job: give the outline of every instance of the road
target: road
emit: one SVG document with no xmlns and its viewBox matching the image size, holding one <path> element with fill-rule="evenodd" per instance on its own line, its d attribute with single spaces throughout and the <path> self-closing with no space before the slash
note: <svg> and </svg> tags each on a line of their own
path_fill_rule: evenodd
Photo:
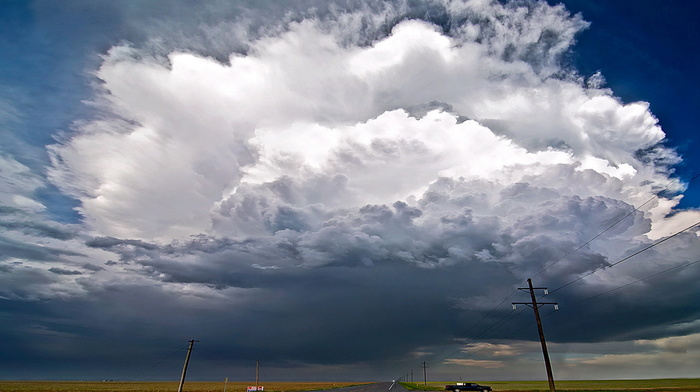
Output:
<svg viewBox="0 0 700 392">
<path fill-rule="evenodd" d="M 370 384 L 348 387 L 334 389 L 324 390 L 331 392 L 408 392 L 408 390 L 403 387 L 398 383 L 386 382 L 379 382 Z"/>
</svg>

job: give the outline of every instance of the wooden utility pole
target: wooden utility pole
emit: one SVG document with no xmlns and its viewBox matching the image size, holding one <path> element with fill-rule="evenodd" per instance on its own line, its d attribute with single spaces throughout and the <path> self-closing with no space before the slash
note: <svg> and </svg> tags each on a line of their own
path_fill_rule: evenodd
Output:
<svg viewBox="0 0 700 392">
<path fill-rule="evenodd" d="M 190 340 L 189 345 L 186 356 L 181 377 L 178 388 L 178 392 L 182 392 L 183 387 L 184 385 L 186 374 L 191 353 L 194 343 L 199 341 L 194 340 Z"/>
<path fill-rule="evenodd" d="M 256 391 L 257 391 L 259 383 L 259 374 L 260 362 L 258 359 L 256 362 Z"/>
<path fill-rule="evenodd" d="M 545 294 L 547 294 L 546 288 L 537 288 L 533 287 L 532 280 L 528 277 L 528 288 L 519 288 L 519 290 L 529 290 L 532 302 L 528 303 L 513 303 L 514 309 L 516 305 L 521 304 L 531 307 L 534 311 L 540 340 L 547 374 L 550 392 L 556 392 L 552 369 L 549 357 L 539 311 L 539 307 L 543 305 L 555 305 L 555 310 L 558 309 L 558 304 L 550 302 L 542 302 L 538 303 L 534 291 L 536 289 L 540 289 L 545 290 Z"/>
<path fill-rule="evenodd" d="M 421 365 L 422 369 L 423 367 L 424 379 L 424 385 L 427 385 L 427 368 L 428 366 L 426 362 L 424 360 Z"/>
</svg>

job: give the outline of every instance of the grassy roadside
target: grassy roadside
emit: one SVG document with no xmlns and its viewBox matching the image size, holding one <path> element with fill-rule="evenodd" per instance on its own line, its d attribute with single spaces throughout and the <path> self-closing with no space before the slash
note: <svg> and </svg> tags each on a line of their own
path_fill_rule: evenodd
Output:
<svg viewBox="0 0 700 392">
<path fill-rule="evenodd" d="M 0 381 L 0 392 L 159 392 L 171 392 L 177 390 L 177 382 L 108 382 L 4 381 Z M 700 392 L 700 379 L 659 379 L 657 380 L 598 380 L 576 381 L 557 381 L 557 390 L 561 392 L 676 392 Z M 266 392 L 296 392 L 338 388 L 348 386 L 366 384 L 353 382 L 271 382 L 263 384 Z M 514 392 L 548 392 L 547 381 L 476 381 L 478 384 L 491 386 L 495 392 L 507 391 Z M 187 382 L 184 387 L 184 392 L 224 392 L 224 381 L 218 382 Z M 431 382 L 426 385 L 422 383 L 400 383 L 410 391 L 443 391 L 445 385 L 453 382 Z M 249 382 L 227 382 L 225 392 L 245 392 Z"/>
<path fill-rule="evenodd" d="M 448 383 L 442 384 L 439 386 L 433 383 L 426 385 L 417 383 L 413 383 L 399 382 L 399 384 L 409 391 L 439 391 L 444 390 L 444 385 Z"/>
<path fill-rule="evenodd" d="M 608 391 L 622 392 L 626 391 L 635 392 L 649 391 L 660 392 L 700 392 L 700 379 L 652 379 L 648 380 L 575 380 L 556 381 L 557 391 L 573 391 L 580 392 L 593 391 L 597 392 Z M 512 391 L 549 392 L 547 381 L 472 381 L 484 385 L 492 386 L 494 391 Z M 421 383 L 401 383 L 407 390 L 439 391 L 444 390 L 444 386 L 454 382 L 430 382 L 425 385 Z"/>
<path fill-rule="evenodd" d="M 171 392 L 177 390 L 178 382 L 106 382 L 40 381 L 0 381 L 0 392 Z M 297 392 L 339 388 L 349 386 L 364 384 L 359 382 L 268 382 L 260 384 L 265 387 L 265 392 Z M 224 381 L 218 382 L 186 382 L 182 392 L 224 392 Z M 227 382 L 226 387 L 226 392 L 245 392 L 251 382 Z"/>
</svg>

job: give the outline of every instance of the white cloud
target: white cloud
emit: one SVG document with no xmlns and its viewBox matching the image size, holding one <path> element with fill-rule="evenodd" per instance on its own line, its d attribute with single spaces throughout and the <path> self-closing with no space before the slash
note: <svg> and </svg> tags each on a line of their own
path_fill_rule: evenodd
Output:
<svg viewBox="0 0 700 392">
<path fill-rule="evenodd" d="M 472 367 L 492 369 L 497 368 L 502 368 L 506 367 L 506 364 L 500 361 L 488 360 L 461 359 L 460 359 L 447 359 L 445 362 L 446 365 L 455 365 Z"/>
<path fill-rule="evenodd" d="M 700 351 L 700 334 L 692 334 L 694 335 L 668 337 L 654 340 L 641 340 L 635 341 L 635 344 L 646 346 L 651 346 L 657 348 L 660 352 L 667 353 L 683 354 Z"/>
<path fill-rule="evenodd" d="M 654 340 L 639 340 L 634 342 L 635 345 L 649 347 L 653 349 L 638 352 L 619 354 L 609 354 L 566 359 L 564 367 L 576 367 L 579 371 L 598 372 L 601 376 L 608 377 L 615 372 L 624 372 L 632 376 L 642 377 L 645 372 L 663 372 L 669 377 L 692 377 L 695 373 L 695 366 L 700 358 L 700 335 L 696 334 L 670 337 Z M 647 373 L 647 377 L 653 377 L 653 373 Z"/>
<path fill-rule="evenodd" d="M 478 354 L 494 357 L 512 357 L 521 354 L 523 347 L 518 347 L 517 345 L 509 344 L 495 344 L 484 342 L 480 342 L 478 343 L 469 344 L 461 350 L 466 353 L 480 353 Z"/>
<path fill-rule="evenodd" d="M 103 81 L 105 109 L 120 117 L 87 123 L 66 143 L 52 147 L 55 165 L 52 174 L 57 184 L 82 201 L 80 212 L 98 233 L 123 237 L 167 240 L 204 232 L 226 234 L 261 234 L 235 220 L 227 223 L 220 215 L 222 206 L 247 197 L 245 192 L 286 177 L 292 179 L 304 197 L 283 202 L 298 209 L 314 203 L 336 210 L 419 198 L 439 177 L 485 179 L 506 185 L 526 181 L 551 183 L 555 178 L 531 179 L 553 174 L 562 164 L 589 173 L 575 189 L 569 183 L 557 189 L 564 194 L 604 195 L 636 205 L 650 196 L 651 187 L 667 180 L 657 169 L 634 158 L 636 150 L 657 144 L 664 136 L 646 103 L 622 104 L 602 90 L 586 88 L 576 82 L 552 78 L 557 56 L 570 46 L 575 32 L 586 25 L 577 18 L 569 18 L 562 8 L 538 4 L 530 14 L 493 3 L 452 3 L 451 9 L 489 17 L 489 24 L 469 23 L 449 37 L 428 22 L 408 20 L 396 25 L 390 34 L 367 46 L 355 45 L 357 21 L 346 14 L 333 25 L 315 18 L 292 23 L 287 30 L 249 42 L 247 54 L 231 54 L 229 65 L 192 54 L 171 53 L 167 65 L 140 57 L 136 49 L 113 47 L 97 74 Z M 463 122 L 448 112 L 434 111 L 417 120 L 402 111 L 434 101 L 449 103 L 455 112 L 477 120 Z M 527 63 L 526 46 L 531 48 L 546 33 L 551 35 L 547 50 L 537 53 L 538 64 Z M 319 181 L 341 185 L 331 193 L 310 197 Z M 523 27 L 516 35 L 506 27 L 509 23 Z M 653 224 L 663 224 L 664 218 L 655 214 Z M 513 51 L 512 60 L 503 55 Z"/>
<path fill-rule="evenodd" d="M 39 176 L 34 173 L 26 166 L 16 161 L 12 157 L 0 155 L 0 204 L 5 206 L 17 208 L 29 212 L 40 212 L 44 210 L 45 206 L 36 200 L 33 195 L 35 191 L 45 186 L 44 180 Z"/>
</svg>

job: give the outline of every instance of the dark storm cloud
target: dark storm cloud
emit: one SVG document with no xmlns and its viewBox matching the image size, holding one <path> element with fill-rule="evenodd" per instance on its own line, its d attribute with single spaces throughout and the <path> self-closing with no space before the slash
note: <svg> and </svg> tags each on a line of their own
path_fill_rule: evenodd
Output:
<svg viewBox="0 0 700 392">
<path fill-rule="evenodd" d="M 89 240 L 85 243 L 88 247 L 95 248 L 109 249 L 116 248 L 132 247 L 137 248 L 141 248 L 147 250 L 155 250 L 159 246 L 152 244 L 139 240 L 119 239 L 111 237 L 98 237 Z"/>
<path fill-rule="evenodd" d="M 232 295 L 229 305 L 199 320 L 192 320 L 203 339 L 218 342 L 219 347 L 231 353 L 231 360 L 250 358 L 256 355 L 278 363 L 300 361 L 315 363 L 338 364 L 366 360 L 368 351 L 374 359 L 405 356 L 405 341 L 439 341 L 450 335 L 452 327 L 450 305 L 444 302 L 444 294 L 458 295 L 462 279 L 416 268 L 407 270 L 398 264 L 369 267 L 336 265 L 310 270 L 236 268 L 233 260 L 219 277 L 209 276 L 207 284 L 214 284 L 221 279 L 226 284 L 250 289 L 229 291 Z M 189 281 L 197 278 L 197 272 L 182 269 L 181 273 L 169 272 L 167 281 L 187 277 Z M 440 318 L 446 323 L 426 328 L 426 322 Z M 412 308 L 423 309 L 418 319 L 410 312 Z M 217 256 L 222 259 L 234 256 L 234 251 Z M 227 330 L 237 331 L 232 336 L 221 330 L 222 325 Z"/>
<path fill-rule="evenodd" d="M 633 210 L 628 204 L 601 197 L 561 197 L 554 189 L 517 184 L 500 190 L 501 200 L 483 198 L 484 183 L 453 182 L 446 179 L 432 186 L 414 208 L 400 202 L 392 206 L 369 205 L 324 223 L 320 228 L 291 230 L 299 224 L 265 226 L 276 235 L 265 240 L 238 241 L 200 236 L 196 239 L 154 247 L 133 246 L 112 248 L 125 261 L 142 266 L 141 274 L 163 283 L 196 284 L 222 290 L 241 290 L 237 298 L 256 298 L 251 302 L 235 303 L 220 319 L 237 330 L 237 336 L 229 340 L 232 350 L 248 353 L 258 350 L 271 360 L 302 360 L 317 363 L 340 363 L 364 360 L 362 353 L 372 352 L 373 358 L 407 355 L 405 340 L 436 344 L 447 338 L 474 338 L 482 332 L 481 328 L 471 329 L 474 320 L 484 319 L 483 325 L 495 323 L 509 311 L 501 308 L 489 314 L 507 290 L 523 284 L 522 276 L 535 274 Z M 547 321 L 555 325 L 551 340 L 559 342 L 595 342 L 640 336 L 663 337 L 661 324 L 687 322 L 698 316 L 699 308 L 685 300 L 650 317 L 646 310 L 649 300 L 641 304 L 636 297 L 647 295 L 643 288 L 629 288 L 624 296 L 606 297 L 606 306 L 587 308 L 587 318 L 553 315 Z M 545 271 L 541 278 L 553 288 L 615 262 L 591 246 L 579 250 Z M 556 294 L 561 304 L 575 304 L 601 289 L 574 285 Z M 644 223 L 642 213 L 635 213 L 611 229 L 603 243 L 615 244 L 616 238 Z M 670 275 L 660 282 L 670 288 L 699 277 L 697 270 L 690 275 Z M 289 214 L 270 206 L 269 212 L 257 214 L 268 222 L 276 222 L 279 214 L 290 220 Z M 508 328 L 488 336 L 530 339 L 527 330 L 514 335 Z M 651 263 L 660 253 L 650 253 L 636 263 Z M 407 308 L 424 309 L 421 319 L 403 310 Z M 358 342 L 350 338 L 357 333 L 374 337 L 370 340 Z M 518 219 L 495 215 L 492 211 L 511 211 Z M 535 208 L 523 209 L 534 199 L 542 201 Z M 443 208 L 457 202 L 462 210 Z M 299 219 L 310 212 L 303 210 L 291 220 Z M 332 340 L 337 350 L 329 351 L 326 344 Z M 442 321 L 425 326 L 425 319 Z M 562 314 L 575 312 L 564 307 Z M 251 318 L 260 322 L 248 326 Z M 374 347 L 381 341 L 381 351 Z"/>
<path fill-rule="evenodd" d="M 12 215 L 21 212 L 21 210 L 19 209 L 7 206 L 0 206 L 0 214 L 5 215 Z"/>
<path fill-rule="evenodd" d="M 699 327 L 693 324 L 700 316 L 700 306 L 694 301 L 687 301 L 688 296 L 700 296 L 700 291 L 696 289 L 692 282 L 700 278 L 699 268 L 688 267 L 688 269 L 672 271 L 649 280 L 631 285 L 604 295 L 574 288 L 553 293 L 547 300 L 554 299 L 561 304 L 571 304 L 552 314 L 548 321 L 552 327 L 548 337 L 554 341 L 565 342 L 623 341 L 638 339 L 657 339 L 669 336 L 669 326 L 674 325 L 683 326 L 681 334 L 689 334 L 698 333 Z M 678 287 L 682 287 L 683 294 L 679 294 Z M 659 294 L 650 298 L 651 293 Z M 577 316 L 585 313 L 585 317 Z"/>
<path fill-rule="evenodd" d="M 81 268 L 91 271 L 95 272 L 104 270 L 104 268 L 102 267 L 97 266 L 93 264 L 87 263 L 81 265 Z"/>
<path fill-rule="evenodd" d="M 85 256 L 82 253 L 69 250 L 39 245 L 27 242 L 14 240 L 0 235 L 0 260 L 5 260 L 12 258 L 42 261 L 57 261 L 61 260 L 63 256 Z"/>
<path fill-rule="evenodd" d="M 53 267 L 48 269 L 49 272 L 60 275 L 82 275 L 82 272 L 81 272 L 77 270 L 70 270 L 62 268 Z"/>
<path fill-rule="evenodd" d="M 65 229 L 65 228 L 41 222 L 21 221 L 4 221 L 0 223 L 0 228 L 19 231 L 25 234 L 41 237 L 47 237 L 59 240 L 69 240 L 75 238 L 76 234 L 74 231 Z"/>
<path fill-rule="evenodd" d="M 19 304 L 23 304 L 27 305 L 27 301 L 30 303 L 50 290 L 51 285 L 60 284 L 60 279 L 57 275 L 48 273 L 46 269 L 40 268 L 33 268 L 21 262 L 16 262 L 7 264 L 1 264 L 3 273 L 0 276 L 0 295 L 3 299 L 3 310 L 7 311 L 9 314 L 13 314 L 13 308 Z M 26 310 L 31 314 L 32 307 L 30 306 Z"/>
<path fill-rule="evenodd" d="M 197 360 L 243 364 L 256 358 L 265 358 L 269 367 L 302 361 L 309 363 L 344 364 L 371 360 L 410 358 L 410 342 L 420 342 L 425 345 L 437 344 L 456 337 L 470 340 L 509 312 L 502 308 L 488 315 L 496 301 L 505 297 L 504 282 L 512 289 L 524 284 L 504 267 L 493 263 L 467 262 L 439 268 L 424 268 L 430 263 L 408 266 L 401 258 L 375 259 L 371 265 L 359 261 L 366 250 L 340 246 L 335 249 L 338 262 L 316 267 L 302 267 L 294 256 L 301 250 L 289 244 L 238 243 L 225 240 L 201 237 L 196 241 L 166 246 L 157 250 L 141 250 L 133 260 L 146 267 L 144 274 L 158 284 L 183 283 L 216 287 L 226 299 L 202 298 L 204 307 L 175 301 L 157 287 L 120 285 L 111 287 L 85 286 L 93 299 L 100 299 L 84 309 L 73 302 L 71 312 L 79 319 L 91 315 L 102 315 L 110 324 L 84 323 L 108 330 L 119 330 L 122 322 L 146 323 L 139 328 L 142 335 L 157 334 L 158 328 L 167 328 L 171 337 L 180 336 L 183 342 L 192 335 L 202 340 Z M 562 310 L 544 319 L 551 342 L 592 342 L 630 338 L 663 337 L 666 329 L 658 325 L 694 320 L 700 310 L 680 294 L 650 302 L 646 287 L 631 287 L 567 309 L 567 305 L 600 293 L 597 289 L 575 286 L 547 297 L 562 304 Z M 676 285 L 689 285 L 700 276 L 698 270 L 688 270 L 660 277 L 654 284 L 654 289 L 671 292 Z M 518 323 L 488 334 L 491 340 L 508 334 L 510 339 L 532 339 L 531 331 L 526 329 L 513 335 L 513 330 L 531 322 L 531 316 L 526 313 L 517 319 Z M 128 307 L 111 310 L 94 308 L 99 303 L 115 302 Z M 178 325 L 170 324 L 166 315 L 172 311 L 181 314 Z M 475 329 L 474 322 L 486 316 L 485 320 Z M 649 306 L 664 310 L 649 314 Z M 527 293 L 521 298 L 513 297 L 512 301 L 527 300 Z M 584 310 L 587 317 L 576 316 Z M 187 260 L 194 255 L 195 264 Z"/>
</svg>

